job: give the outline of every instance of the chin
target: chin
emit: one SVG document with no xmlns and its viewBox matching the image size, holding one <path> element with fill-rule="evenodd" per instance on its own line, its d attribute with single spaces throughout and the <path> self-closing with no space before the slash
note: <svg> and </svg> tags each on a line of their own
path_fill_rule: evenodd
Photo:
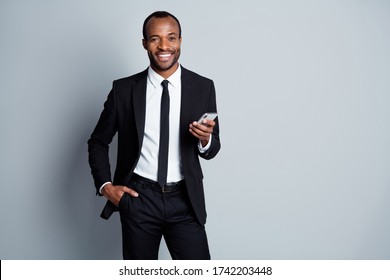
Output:
<svg viewBox="0 0 390 280">
<path fill-rule="evenodd" d="M 165 71 L 169 70 L 174 67 L 177 61 L 173 62 L 168 64 L 162 65 L 158 63 L 154 63 L 154 67 L 160 71 Z"/>
</svg>

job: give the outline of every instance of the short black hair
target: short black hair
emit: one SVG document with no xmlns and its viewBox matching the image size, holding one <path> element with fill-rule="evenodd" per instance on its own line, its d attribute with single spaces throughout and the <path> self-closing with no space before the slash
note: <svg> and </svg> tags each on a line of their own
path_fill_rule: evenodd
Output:
<svg viewBox="0 0 390 280">
<path fill-rule="evenodd" d="M 146 41 L 147 37 L 146 26 L 149 20 L 154 17 L 157 18 L 161 18 L 172 17 L 177 23 L 179 27 L 179 37 L 181 37 L 181 26 L 179 21 L 175 16 L 168 12 L 164 11 L 156 11 L 148 16 L 145 20 L 143 24 L 143 37 Z"/>
</svg>

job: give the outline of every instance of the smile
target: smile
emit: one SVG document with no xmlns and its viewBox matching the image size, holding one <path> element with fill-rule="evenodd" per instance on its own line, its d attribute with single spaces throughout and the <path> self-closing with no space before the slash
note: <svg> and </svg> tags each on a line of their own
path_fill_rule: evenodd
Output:
<svg viewBox="0 0 390 280">
<path fill-rule="evenodd" d="M 170 60 L 173 56 L 173 54 L 171 53 L 162 53 L 164 54 L 159 54 L 157 55 L 157 59 L 161 62 L 166 62 L 170 61 Z"/>
<path fill-rule="evenodd" d="M 173 55 L 170 53 L 167 54 L 162 54 L 156 55 L 160 58 L 168 58 Z"/>
</svg>

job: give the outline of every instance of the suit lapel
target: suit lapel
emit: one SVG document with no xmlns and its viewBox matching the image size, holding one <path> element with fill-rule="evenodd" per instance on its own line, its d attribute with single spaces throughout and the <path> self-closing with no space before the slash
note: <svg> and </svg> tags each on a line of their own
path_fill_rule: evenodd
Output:
<svg viewBox="0 0 390 280">
<path fill-rule="evenodd" d="M 192 121 L 191 116 L 192 109 L 194 102 L 193 98 L 195 97 L 192 80 L 189 71 L 182 67 L 181 80 L 181 100 L 180 123 L 180 127 L 181 135 L 185 134 L 187 131 L 189 123 Z"/>
<path fill-rule="evenodd" d="M 138 143 L 140 143 L 140 147 L 142 146 L 144 131 L 145 124 L 146 102 L 146 93 L 147 79 L 147 75 L 148 71 L 146 70 L 140 75 L 140 79 L 135 83 L 133 90 L 133 107 L 138 139 Z"/>
</svg>

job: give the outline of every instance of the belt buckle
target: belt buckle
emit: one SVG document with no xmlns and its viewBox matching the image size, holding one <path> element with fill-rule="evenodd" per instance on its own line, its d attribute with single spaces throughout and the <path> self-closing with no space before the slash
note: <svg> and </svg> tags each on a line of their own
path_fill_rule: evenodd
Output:
<svg viewBox="0 0 390 280">
<path fill-rule="evenodd" d="M 165 190 L 165 186 L 164 184 L 161 188 L 162 193 L 169 193 L 170 191 L 169 190 Z"/>
<path fill-rule="evenodd" d="M 162 192 L 165 193 L 170 193 L 174 191 L 173 189 L 175 185 L 176 186 L 178 185 L 175 183 L 168 183 L 166 184 L 162 187 Z"/>
</svg>

